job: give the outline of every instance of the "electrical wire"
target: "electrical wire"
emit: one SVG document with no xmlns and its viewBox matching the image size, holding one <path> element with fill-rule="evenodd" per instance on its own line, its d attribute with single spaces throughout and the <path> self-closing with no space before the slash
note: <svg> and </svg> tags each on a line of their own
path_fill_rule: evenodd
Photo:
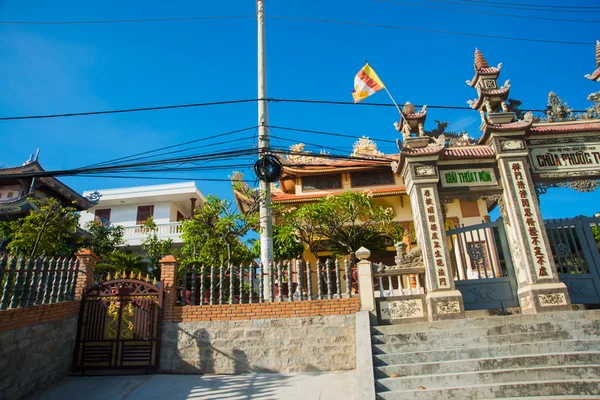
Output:
<svg viewBox="0 0 600 400">
<path fill-rule="evenodd" d="M 141 179 L 164 180 L 177 180 L 181 182 L 182 178 L 168 177 L 164 177 L 132 176 L 128 176 L 106 175 L 73 175 L 72 177 L 80 178 L 83 177 L 108 178 L 123 179 Z M 231 179 L 213 178 L 189 177 L 185 180 L 203 181 L 220 182 L 231 182 Z M 241 180 L 244 182 L 250 183 L 255 182 L 252 180 Z"/>
<path fill-rule="evenodd" d="M 274 129 L 278 129 L 282 130 L 309 133 L 341 137 L 346 137 L 356 139 L 361 137 L 361 136 L 336 133 L 320 131 L 304 129 L 295 128 L 291 128 L 271 125 L 270 127 Z M 396 141 L 394 141 L 387 139 L 376 138 L 370 137 L 370 139 L 375 140 L 379 142 L 391 143 L 396 144 Z"/>
<path fill-rule="evenodd" d="M 458 8 L 446 7 L 422 4 L 411 3 L 409 2 L 386 0 L 374 0 L 377 2 L 411 6 L 412 7 L 419 7 L 433 9 L 437 9 L 455 11 L 487 15 L 500 16 L 516 18 L 537 20 L 556 21 L 560 22 L 591 23 L 600 23 L 600 20 L 578 20 L 557 18 L 553 18 L 532 16 L 511 14 L 507 14 L 483 11 L 462 9 Z"/>
<path fill-rule="evenodd" d="M 131 109 L 95 111 L 76 113 L 42 115 L 7 117 L 0 117 L 0 121 L 38 119 L 83 116 L 129 112 L 148 111 L 192 107 L 251 102 L 256 102 L 260 100 L 277 103 L 299 103 L 312 104 L 339 105 L 377 107 L 397 107 L 393 104 L 389 103 L 377 103 L 365 102 L 355 103 L 351 101 L 315 100 L 305 99 L 265 98 L 267 99 L 259 99 L 237 100 L 221 102 L 190 104 L 172 105 Z M 429 109 L 466 110 L 472 110 L 472 108 L 467 106 L 427 105 Z M 538 112 L 546 112 L 546 109 L 530 109 L 527 111 Z M 584 112 L 587 110 L 575 110 L 572 112 Z M 422 105 L 415 105 L 418 109 Z"/>
<path fill-rule="evenodd" d="M 0 24 L 25 25 L 78 25 L 101 24 L 130 23 L 160 22 L 175 21 L 190 21 L 199 20 L 222 19 L 237 19 L 256 18 L 256 15 L 249 15 L 229 16 L 205 16 L 183 17 L 161 18 L 133 19 L 109 20 L 99 20 L 77 21 L 0 21 Z"/>
<path fill-rule="evenodd" d="M 542 43 L 549 43 L 571 45 L 596 45 L 592 42 L 585 42 L 565 41 L 545 39 L 539 39 L 515 37 L 495 35 L 490 35 L 474 33 L 451 31 L 402 26 L 396 25 L 391 25 L 372 23 L 367 23 L 352 21 L 347 21 L 327 19 L 320 19 L 300 17 L 280 16 L 269 16 L 266 18 L 275 19 L 297 21 L 326 23 L 331 24 L 357 26 L 372 27 L 390 29 L 425 32 L 432 33 L 439 33 L 449 35 L 454 35 L 474 37 L 482 37 L 496 39 L 519 41 Z"/>
<path fill-rule="evenodd" d="M 97 115 L 108 114 L 125 113 L 147 111 L 153 111 L 169 109 L 185 108 L 233 104 L 253 102 L 257 102 L 257 99 L 245 99 L 243 100 L 234 100 L 202 103 L 198 103 L 174 105 L 125 109 L 97 111 L 73 113 L 56 114 L 52 114 L 32 116 L 2 117 L 0 117 L 0 121 L 5 120 L 39 119 L 55 118 L 68 117 Z"/>
<path fill-rule="evenodd" d="M 532 7 L 558 8 L 563 8 L 584 9 L 600 9 L 600 6 L 578 6 L 556 5 L 549 5 L 535 4 L 513 3 L 509 3 L 493 1 L 477 0 L 462 0 L 463 2 L 476 3 L 476 4 L 483 3 L 494 4 L 507 5 L 519 7 L 523 6 Z"/>
<path fill-rule="evenodd" d="M 500 3 L 479 1 L 467 0 L 458 1 L 438 0 L 422 0 L 428 2 L 441 3 L 461 5 L 469 6 L 494 8 L 505 9 L 509 9 L 531 11 L 553 12 L 566 13 L 596 13 L 600 12 L 600 11 L 588 10 L 577 10 L 555 9 L 548 9 L 542 8 L 548 6 L 536 5 L 526 6 L 509 3 Z M 486 4 L 480 4 L 482 3 L 488 3 Z M 509 6 L 506 4 L 512 4 Z M 577 7 L 571 7 L 574 8 L 579 8 Z"/>
</svg>

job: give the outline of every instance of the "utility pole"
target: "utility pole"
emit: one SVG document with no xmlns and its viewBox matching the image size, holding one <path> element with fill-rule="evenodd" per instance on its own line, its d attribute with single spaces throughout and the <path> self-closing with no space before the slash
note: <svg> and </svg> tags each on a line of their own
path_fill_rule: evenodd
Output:
<svg viewBox="0 0 600 400">
<path fill-rule="evenodd" d="M 264 0 L 256 0 L 257 12 L 258 43 L 258 120 L 259 158 L 265 155 L 269 152 L 270 144 L 268 134 L 268 104 L 267 100 L 266 65 L 265 27 L 264 4 Z M 272 214 L 270 209 L 271 203 L 271 192 L 270 183 L 265 180 L 260 180 L 260 188 L 261 194 L 260 199 L 260 235 L 261 261 L 264 268 L 268 268 L 269 264 L 273 259 L 272 218 Z"/>
</svg>

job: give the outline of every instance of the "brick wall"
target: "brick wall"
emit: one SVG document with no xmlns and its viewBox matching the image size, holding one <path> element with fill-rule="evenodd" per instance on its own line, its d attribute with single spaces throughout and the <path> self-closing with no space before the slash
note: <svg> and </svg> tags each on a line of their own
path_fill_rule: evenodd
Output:
<svg viewBox="0 0 600 400">
<path fill-rule="evenodd" d="M 302 301 L 247 304 L 229 304 L 206 306 L 175 306 L 169 315 L 173 317 L 169 320 L 173 322 L 214 321 L 262 319 L 288 318 L 295 317 L 307 317 L 337 315 L 354 314 L 360 309 L 359 297 L 355 298 L 342 299 Z"/>
<path fill-rule="evenodd" d="M 0 332 L 16 329 L 36 324 L 42 324 L 66 318 L 75 317 L 79 314 L 80 301 L 71 301 L 67 302 L 24 308 L 12 309 L 0 311 Z"/>
</svg>

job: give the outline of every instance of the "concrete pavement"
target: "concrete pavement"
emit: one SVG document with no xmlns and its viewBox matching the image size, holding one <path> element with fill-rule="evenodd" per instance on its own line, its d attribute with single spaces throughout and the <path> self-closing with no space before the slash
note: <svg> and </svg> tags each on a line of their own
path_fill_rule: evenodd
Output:
<svg viewBox="0 0 600 400">
<path fill-rule="evenodd" d="M 272 374 L 264 373 L 240 375 L 154 375 L 71 377 L 64 379 L 51 387 L 28 398 L 30 400 L 53 400 L 74 399 L 97 400 L 175 400 L 180 399 L 209 400 L 241 399 L 290 400 L 355 400 L 355 371 L 341 371 L 337 372 L 303 373 L 291 374 Z"/>
</svg>

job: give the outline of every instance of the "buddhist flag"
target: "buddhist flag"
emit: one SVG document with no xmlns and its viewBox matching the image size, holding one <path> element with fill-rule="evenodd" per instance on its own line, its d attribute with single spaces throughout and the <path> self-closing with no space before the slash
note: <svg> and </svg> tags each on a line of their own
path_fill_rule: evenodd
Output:
<svg viewBox="0 0 600 400">
<path fill-rule="evenodd" d="M 385 87 L 383 83 L 368 63 L 359 71 L 354 80 L 354 89 L 352 93 L 355 104 L 380 90 L 384 89 Z"/>
</svg>

